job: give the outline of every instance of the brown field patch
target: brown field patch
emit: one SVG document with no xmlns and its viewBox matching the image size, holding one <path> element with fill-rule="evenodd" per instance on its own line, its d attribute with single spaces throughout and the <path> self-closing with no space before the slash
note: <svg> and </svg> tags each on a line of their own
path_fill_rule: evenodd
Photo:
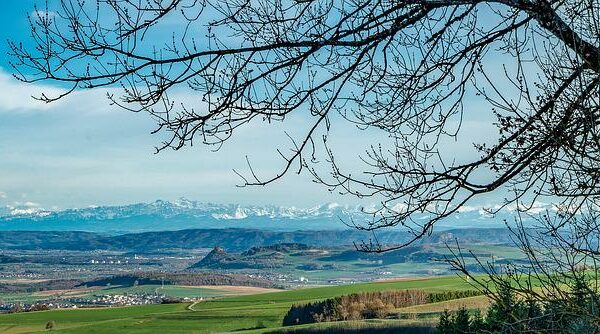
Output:
<svg viewBox="0 0 600 334">
<path fill-rule="evenodd" d="M 425 276 L 421 277 L 400 277 L 384 279 L 380 279 L 374 280 L 374 282 L 378 282 L 391 283 L 395 282 L 412 281 L 420 281 L 433 279 L 435 277 L 429 276 Z"/>
<path fill-rule="evenodd" d="M 80 295 L 83 295 L 87 293 L 101 289 L 103 288 L 101 287 L 96 287 L 92 288 L 69 289 L 63 290 L 50 290 L 40 291 L 32 293 L 32 296 L 41 297 L 45 297 L 57 295 L 66 296 L 76 297 Z"/>
<path fill-rule="evenodd" d="M 47 279 L 23 279 L 20 278 L 16 279 L 0 279 L 0 284 L 29 284 L 47 282 L 51 280 Z"/>
</svg>

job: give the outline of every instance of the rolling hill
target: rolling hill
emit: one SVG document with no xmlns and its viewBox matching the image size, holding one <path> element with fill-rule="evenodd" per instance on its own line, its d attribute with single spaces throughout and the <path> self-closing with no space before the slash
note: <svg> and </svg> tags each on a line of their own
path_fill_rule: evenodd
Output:
<svg viewBox="0 0 600 334">
<path fill-rule="evenodd" d="M 266 246 L 284 243 L 301 244 L 332 247 L 341 246 L 351 246 L 356 242 L 372 239 L 372 234 L 363 231 L 353 230 L 295 231 L 270 231 L 255 229 L 227 228 L 229 229 L 194 229 L 171 231 L 133 233 L 118 235 L 108 235 L 100 233 L 63 231 L 5 231 L 0 234 L 0 249 L 21 249 L 28 250 L 41 249 L 48 250 L 52 249 L 63 250 L 112 250 L 138 252 L 151 252 L 162 249 L 174 249 L 178 248 L 193 249 L 221 247 L 228 251 L 237 252 L 245 251 L 253 247 Z M 444 243 L 456 239 L 472 244 L 512 244 L 509 233 L 504 229 L 459 229 L 437 232 L 419 242 L 423 244 L 434 243 Z M 377 235 L 379 241 L 385 244 L 396 244 L 407 240 L 409 236 L 404 232 L 396 230 L 381 230 Z"/>
</svg>

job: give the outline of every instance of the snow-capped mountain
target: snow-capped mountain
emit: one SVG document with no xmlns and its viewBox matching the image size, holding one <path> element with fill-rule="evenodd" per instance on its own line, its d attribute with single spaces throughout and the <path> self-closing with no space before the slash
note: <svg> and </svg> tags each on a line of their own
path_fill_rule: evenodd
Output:
<svg viewBox="0 0 600 334">
<path fill-rule="evenodd" d="M 95 206 L 86 208 L 70 209 L 55 211 L 50 211 L 34 207 L 10 207 L 5 211 L 4 218 L 27 218 L 33 220 L 50 216 L 60 216 L 66 218 L 74 218 L 106 220 L 143 215 L 155 215 L 167 218 L 183 214 L 200 217 L 209 216 L 219 220 L 237 220 L 252 217 L 299 219 L 306 219 L 318 217 L 333 217 L 339 215 L 355 214 L 360 212 L 359 207 L 342 206 L 336 203 L 329 203 L 324 205 L 306 208 L 271 206 L 244 206 L 232 204 L 217 204 L 194 201 L 183 198 L 172 202 L 160 200 L 149 203 L 141 203 L 119 206 Z"/>
<path fill-rule="evenodd" d="M 183 198 L 173 202 L 159 200 L 149 203 L 141 203 L 119 206 L 95 206 L 78 209 L 69 209 L 57 211 L 50 211 L 34 207 L 9 207 L 3 218 L 28 218 L 33 220 L 50 216 L 59 216 L 67 218 L 74 218 L 106 220 L 144 215 L 155 215 L 168 218 L 182 214 L 186 214 L 199 217 L 210 216 L 216 219 L 228 220 L 233 219 L 245 219 L 251 217 L 302 219 L 321 217 L 331 217 L 341 214 L 349 214 L 358 212 L 358 208 L 344 207 L 334 203 L 304 209 L 293 207 L 265 206 L 243 206 L 232 204 L 218 204 L 197 202 Z"/>
<path fill-rule="evenodd" d="M 369 221 L 369 215 L 365 214 L 363 207 L 329 203 L 309 208 L 287 207 L 269 205 L 259 206 L 245 206 L 234 204 L 218 204 L 195 201 L 182 198 L 175 201 L 158 200 L 150 203 L 141 203 L 117 206 L 97 206 L 84 208 L 60 210 L 46 210 L 30 203 L 4 207 L 0 212 L 0 230 L 74 230 L 100 232 L 135 232 L 203 228 L 231 228 L 235 227 L 276 230 L 305 230 L 342 229 L 347 227 L 343 222 L 351 218 L 359 222 Z M 456 214 L 437 224 L 438 228 L 479 227 L 501 227 L 504 220 L 512 220 L 511 210 L 504 210 L 493 216 L 483 209 L 475 207 L 465 207 Z M 425 220 L 429 217 L 424 214 L 415 218 Z"/>
<path fill-rule="evenodd" d="M 122 232 L 163 230 L 168 229 L 241 227 L 264 228 L 282 230 L 308 228 L 335 229 L 344 228 L 341 219 L 362 214 L 358 208 L 330 203 L 310 208 L 305 208 L 270 206 L 244 206 L 233 204 L 217 204 L 194 201 L 183 198 L 173 202 L 160 200 L 149 203 L 141 203 L 118 206 L 97 206 L 84 208 L 49 211 L 35 206 L 14 206 L 6 207 L 0 213 L 0 230 L 32 229 L 37 230 L 80 230 L 102 232 Z"/>
</svg>

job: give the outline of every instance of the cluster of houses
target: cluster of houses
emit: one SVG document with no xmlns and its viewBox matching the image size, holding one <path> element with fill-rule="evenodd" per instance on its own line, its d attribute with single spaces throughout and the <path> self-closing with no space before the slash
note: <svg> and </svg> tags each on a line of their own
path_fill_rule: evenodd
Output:
<svg viewBox="0 0 600 334">
<path fill-rule="evenodd" d="M 136 305 L 157 304 L 161 304 L 166 297 L 164 295 L 152 294 L 115 294 L 113 295 L 105 295 L 97 296 L 89 302 L 94 305 L 115 306 L 126 306 Z"/>
<path fill-rule="evenodd" d="M 29 303 L 20 303 L 14 302 L 0 303 L 0 312 L 7 313 L 38 311 L 53 309 L 73 309 L 83 307 L 99 307 L 122 306 L 147 305 L 150 304 L 159 304 L 167 302 L 173 302 L 174 300 L 169 298 L 164 295 L 154 294 L 108 294 L 95 296 L 91 299 L 79 298 L 66 299 L 58 301 L 55 300 L 51 301 L 46 300 Z M 186 302 L 191 300 L 189 297 L 178 301 Z"/>
</svg>

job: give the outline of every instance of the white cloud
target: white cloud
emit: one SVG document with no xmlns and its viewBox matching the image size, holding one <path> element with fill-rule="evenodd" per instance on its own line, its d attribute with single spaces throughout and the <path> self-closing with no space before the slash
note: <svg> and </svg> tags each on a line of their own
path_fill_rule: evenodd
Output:
<svg viewBox="0 0 600 334">
<path fill-rule="evenodd" d="M 58 87 L 40 83 L 27 83 L 18 80 L 5 70 L 0 67 L 0 107 L 0 113 L 12 111 L 30 112 L 45 111 L 55 111 L 65 115 L 76 113 L 80 115 L 83 113 L 105 112 L 114 111 L 126 113 L 127 111 L 115 106 L 111 106 L 106 94 L 118 94 L 122 92 L 117 88 L 91 89 L 79 89 L 58 100 L 48 103 L 39 100 L 42 94 L 49 98 L 58 98 L 67 91 Z"/>
<path fill-rule="evenodd" d="M 39 97 L 44 93 L 50 96 L 55 96 L 60 94 L 62 90 L 58 88 L 21 82 L 16 79 L 11 75 L 0 69 L 0 101 L 3 101 L 0 105 L 0 111 L 8 111 L 21 110 L 25 111 L 42 110 L 47 110 L 54 106 L 54 104 L 50 104 L 34 99 L 33 97 Z"/>
<path fill-rule="evenodd" d="M 0 199 L 5 199 L 7 198 L 7 194 L 4 192 L 0 191 Z"/>
<path fill-rule="evenodd" d="M 31 12 L 30 17 L 34 20 L 43 20 L 50 19 L 50 20 L 56 17 L 57 15 L 57 13 L 53 11 L 38 10 L 34 10 L 36 11 Z"/>
</svg>

